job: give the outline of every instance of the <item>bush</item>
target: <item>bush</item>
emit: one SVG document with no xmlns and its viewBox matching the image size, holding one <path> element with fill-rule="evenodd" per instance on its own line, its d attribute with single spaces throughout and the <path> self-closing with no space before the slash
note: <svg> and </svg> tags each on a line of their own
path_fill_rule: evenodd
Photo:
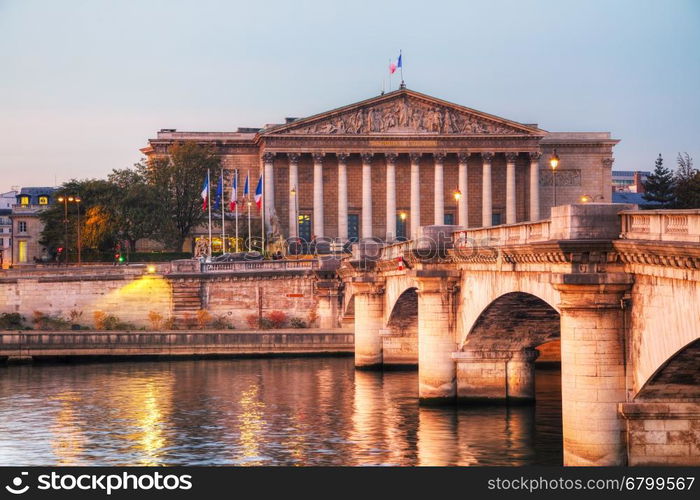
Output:
<svg viewBox="0 0 700 500">
<path fill-rule="evenodd" d="M 212 317 L 210 313 L 207 310 L 201 309 L 196 312 L 197 322 L 200 329 L 205 329 L 211 321 Z"/>
<path fill-rule="evenodd" d="M 152 330 L 161 330 L 163 323 L 163 316 L 159 313 L 155 311 L 150 311 L 148 314 L 148 319 L 151 325 Z"/>
<path fill-rule="evenodd" d="M 260 324 L 258 315 L 256 314 L 250 314 L 245 317 L 246 322 L 251 329 L 256 329 L 260 328 Z"/>
<path fill-rule="evenodd" d="M 94 327 L 98 330 L 105 330 L 105 319 L 107 315 L 102 311 L 98 310 L 93 312 Z"/>
<path fill-rule="evenodd" d="M 211 323 L 211 327 L 217 329 L 234 329 L 233 325 L 229 321 L 225 315 L 217 315 Z"/>
<path fill-rule="evenodd" d="M 287 314 L 282 311 L 272 311 L 267 318 L 271 324 L 271 328 L 277 329 L 281 328 L 286 324 L 287 320 Z"/>
<path fill-rule="evenodd" d="M 260 328 L 266 330 L 273 328 L 272 322 L 269 318 L 263 317 L 260 321 Z"/>
<path fill-rule="evenodd" d="M 192 329 L 196 328 L 197 324 L 197 318 L 191 314 L 186 312 L 184 313 L 183 314 L 183 322 L 185 329 L 191 330 Z"/>
<path fill-rule="evenodd" d="M 134 330 L 137 328 L 131 323 L 123 322 L 116 316 L 112 315 L 108 315 L 102 311 L 95 311 L 93 314 L 95 327 L 97 330 L 118 331 Z"/>
<path fill-rule="evenodd" d="M 25 318 L 18 313 L 2 313 L 0 316 L 0 330 L 19 330 L 24 329 L 24 322 Z"/>
<path fill-rule="evenodd" d="M 39 311 L 34 311 L 33 316 L 33 321 L 36 329 L 49 331 L 52 330 L 65 330 L 69 329 L 70 325 L 69 321 L 66 320 L 59 316 L 55 316 L 47 315 Z"/>
<path fill-rule="evenodd" d="M 308 327 L 307 323 L 300 318 L 296 317 L 294 317 L 290 319 L 290 326 L 293 328 L 306 328 Z"/>
</svg>

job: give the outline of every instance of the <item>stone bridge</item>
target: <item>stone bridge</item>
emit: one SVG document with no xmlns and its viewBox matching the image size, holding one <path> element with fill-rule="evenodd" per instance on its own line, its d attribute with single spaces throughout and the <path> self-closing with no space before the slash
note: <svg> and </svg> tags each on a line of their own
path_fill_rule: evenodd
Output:
<svg viewBox="0 0 700 500">
<path fill-rule="evenodd" d="M 554 207 L 551 220 L 470 230 L 455 230 L 455 226 L 427 226 L 419 239 L 387 246 L 358 245 L 338 271 L 344 283 L 344 310 L 355 319 L 355 359 L 358 369 L 395 364 L 418 364 L 419 395 L 423 403 L 484 402 L 529 402 L 535 398 L 534 367 L 538 346 L 560 338 L 564 451 L 565 465 L 700 464 L 700 210 L 668 211 L 636 211 L 625 205 L 585 204 Z"/>
</svg>

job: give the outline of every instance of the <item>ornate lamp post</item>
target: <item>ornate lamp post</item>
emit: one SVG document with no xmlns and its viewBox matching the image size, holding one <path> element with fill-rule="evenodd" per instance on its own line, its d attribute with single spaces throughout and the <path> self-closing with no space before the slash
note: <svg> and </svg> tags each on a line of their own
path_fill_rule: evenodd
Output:
<svg viewBox="0 0 700 500">
<path fill-rule="evenodd" d="M 555 148 L 552 155 L 550 158 L 550 166 L 552 170 L 553 178 L 553 206 L 557 206 L 556 191 L 556 170 L 559 164 L 559 157 L 557 153 Z"/>
<path fill-rule="evenodd" d="M 64 263 L 67 267 L 68 263 L 68 203 L 74 202 L 78 205 L 81 200 L 78 196 L 69 195 L 67 196 L 59 196 L 57 199 L 58 202 L 63 203 L 64 207 L 64 242 L 63 240 L 64 248 Z M 80 265 L 80 250 L 81 252 L 80 239 L 79 214 L 79 205 L 78 206 L 78 262 Z"/>
<path fill-rule="evenodd" d="M 457 211 L 458 215 L 461 214 L 462 194 L 462 193 L 458 188 L 454 193 L 454 198 L 457 203 Z M 457 220 L 458 224 L 462 225 L 466 225 L 465 221 Z"/>
</svg>

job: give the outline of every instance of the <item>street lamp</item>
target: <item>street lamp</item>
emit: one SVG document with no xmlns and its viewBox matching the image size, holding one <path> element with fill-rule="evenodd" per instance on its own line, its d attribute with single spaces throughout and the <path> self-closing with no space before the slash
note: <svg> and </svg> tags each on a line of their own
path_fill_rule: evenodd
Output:
<svg viewBox="0 0 700 500">
<path fill-rule="evenodd" d="M 81 256 L 81 250 L 82 246 L 80 229 L 81 231 L 80 218 L 80 202 L 82 201 L 79 196 L 75 196 L 74 199 L 77 209 L 77 240 L 78 262 L 78 266 L 80 267 L 82 263 Z"/>
<path fill-rule="evenodd" d="M 551 157 L 550 158 L 550 166 L 552 170 L 553 180 L 553 206 L 557 206 L 556 193 L 556 170 L 559 164 L 559 157 L 557 153 L 555 148 Z"/>
<path fill-rule="evenodd" d="M 66 196 L 58 196 L 57 201 L 64 204 L 64 242 L 63 240 L 64 247 L 63 249 L 65 253 L 64 262 L 67 267 L 68 263 L 68 204 L 73 202 L 80 203 L 81 199 L 77 196 L 70 195 Z M 78 213 L 78 248 L 79 264 L 80 262 L 80 248 L 79 217 Z"/>
<path fill-rule="evenodd" d="M 461 204 L 462 194 L 461 190 L 457 189 L 454 193 L 454 198 L 457 204 L 458 223 L 462 226 L 465 222 L 461 220 Z"/>
<path fill-rule="evenodd" d="M 298 242 L 300 237 L 299 232 L 299 207 L 296 186 L 293 186 L 290 192 L 292 197 L 294 198 L 294 203 L 296 231 L 296 236 Z"/>
</svg>

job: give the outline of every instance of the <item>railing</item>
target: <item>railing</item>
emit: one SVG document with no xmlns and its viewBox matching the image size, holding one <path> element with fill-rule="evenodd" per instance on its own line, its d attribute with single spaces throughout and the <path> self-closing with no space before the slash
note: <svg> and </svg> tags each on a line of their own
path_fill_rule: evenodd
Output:
<svg viewBox="0 0 700 500">
<path fill-rule="evenodd" d="M 490 246 L 499 246 L 508 245 L 525 244 L 542 241 L 546 241 L 550 239 L 550 220 L 543 220 L 543 221 L 523 223 L 457 231 L 453 233 L 453 240 L 456 247 L 467 245 L 480 244 L 486 242 Z"/>
<path fill-rule="evenodd" d="M 314 270 L 319 269 L 320 265 L 318 259 L 307 259 L 303 260 L 270 260 L 248 261 L 216 262 L 202 263 L 202 272 L 248 272 L 271 271 L 296 270 Z"/>
<path fill-rule="evenodd" d="M 627 239 L 661 241 L 700 242 L 700 210 L 695 209 L 691 210 L 660 210 L 626 211 L 621 212 L 621 231 L 620 238 Z"/>
<path fill-rule="evenodd" d="M 391 260 L 399 257 L 403 257 L 405 253 L 411 249 L 413 245 L 413 240 L 406 241 L 400 242 L 385 246 L 381 249 L 380 260 Z"/>
</svg>

